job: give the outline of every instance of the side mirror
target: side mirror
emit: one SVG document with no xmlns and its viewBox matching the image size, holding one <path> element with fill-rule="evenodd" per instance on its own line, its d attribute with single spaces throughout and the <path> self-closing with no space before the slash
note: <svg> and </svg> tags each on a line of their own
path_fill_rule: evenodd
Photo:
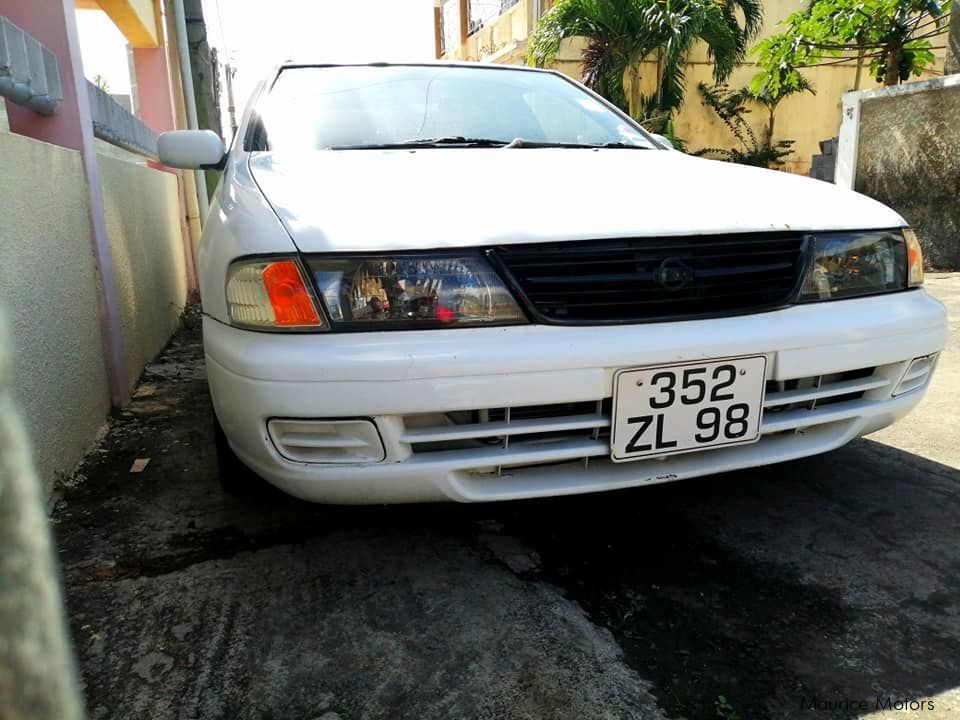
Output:
<svg viewBox="0 0 960 720">
<path fill-rule="evenodd" d="M 225 147 L 221 137 L 211 130 L 188 130 L 184 131 L 170 131 L 160 134 L 157 143 L 159 160 L 169 167 L 196 170 L 219 166 L 225 155 Z"/>
<path fill-rule="evenodd" d="M 674 147 L 671 141 L 666 137 L 662 135 L 658 134 L 652 134 L 653 138 L 665 149 L 673 150 Z"/>
</svg>

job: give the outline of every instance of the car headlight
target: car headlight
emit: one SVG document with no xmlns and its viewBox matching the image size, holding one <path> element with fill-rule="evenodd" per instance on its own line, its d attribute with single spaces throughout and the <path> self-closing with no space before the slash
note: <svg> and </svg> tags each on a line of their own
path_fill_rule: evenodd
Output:
<svg viewBox="0 0 960 720">
<path fill-rule="evenodd" d="M 325 323 L 319 310 L 312 290 L 296 258 L 261 258 L 235 261 L 229 268 L 226 289 L 227 306 L 231 324 L 252 329 L 283 331 L 297 331 L 325 329 Z"/>
<path fill-rule="evenodd" d="M 804 302 L 839 299 L 905 290 L 923 283 L 922 256 L 919 244 L 911 229 L 898 230 L 843 232 L 818 234 L 813 237 L 812 258 L 803 282 L 798 300 Z"/>
<path fill-rule="evenodd" d="M 528 322 L 518 304 L 499 276 L 479 253 L 448 253 L 313 257 L 306 260 L 334 330 L 366 330 L 505 325 Z"/>
</svg>

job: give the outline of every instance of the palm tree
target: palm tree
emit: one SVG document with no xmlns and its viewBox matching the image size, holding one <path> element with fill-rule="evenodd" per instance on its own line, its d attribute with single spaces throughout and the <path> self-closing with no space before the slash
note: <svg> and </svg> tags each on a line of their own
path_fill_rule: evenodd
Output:
<svg viewBox="0 0 960 720">
<path fill-rule="evenodd" d="M 775 121 L 775 114 L 781 102 L 791 95 L 807 92 L 815 95 L 816 91 L 808 79 L 794 69 L 793 77 L 788 81 L 782 79 L 776 90 L 765 84 L 758 85 L 752 84 L 742 90 L 743 97 L 764 106 L 767 112 L 767 118 L 764 130 L 764 140 L 767 148 L 772 147 Z"/>
<path fill-rule="evenodd" d="M 581 56 L 585 84 L 628 111 L 634 118 L 662 127 L 683 101 L 686 61 L 696 42 L 703 41 L 714 64 L 713 73 L 716 82 L 723 82 L 744 58 L 750 41 L 759 32 L 762 22 L 762 0 L 559 0 L 539 21 L 531 38 L 528 62 L 541 67 L 555 61 L 562 39 L 578 36 L 586 37 L 589 41 Z M 646 59 L 656 60 L 656 91 L 646 98 L 640 92 L 639 64 Z M 623 84 L 629 72 L 629 91 L 625 94 Z"/>
</svg>

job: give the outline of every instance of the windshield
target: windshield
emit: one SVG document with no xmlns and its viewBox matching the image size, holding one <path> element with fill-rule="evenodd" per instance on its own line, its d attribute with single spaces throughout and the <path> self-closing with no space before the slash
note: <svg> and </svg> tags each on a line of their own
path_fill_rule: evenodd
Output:
<svg viewBox="0 0 960 720">
<path fill-rule="evenodd" d="M 515 143 L 512 147 L 534 147 L 546 145 L 653 147 L 633 125 L 577 86 L 556 75 L 519 70 L 439 66 L 335 66 L 283 68 L 259 110 L 259 121 L 250 138 L 248 150 L 294 151 L 388 146 L 412 143 L 419 147 L 442 146 L 507 144 L 519 139 L 530 144 Z"/>
</svg>

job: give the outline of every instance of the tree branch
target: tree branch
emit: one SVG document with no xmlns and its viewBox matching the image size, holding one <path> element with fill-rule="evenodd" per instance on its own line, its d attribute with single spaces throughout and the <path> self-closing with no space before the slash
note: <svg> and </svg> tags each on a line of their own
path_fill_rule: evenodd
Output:
<svg viewBox="0 0 960 720">
<path fill-rule="evenodd" d="M 935 25 L 945 33 L 950 20 L 951 12 L 947 11 L 939 16 L 931 16 L 925 21 L 921 23 L 917 23 L 913 29 L 914 32 L 919 29 L 931 25 Z M 921 13 L 918 17 L 922 19 L 925 15 Z"/>
<path fill-rule="evenodd" d="M 801 68 L 820 67 L 824 66 L 839 65 L 845 63 L 854 62 L 858 60 L 858 56 L 849 56 L 836 59 L 815 63 L 803 64 L 799 64 L 793 67 Z M 863 59 L 876 57 L 880 57 L 885 53 L 872 53 L 863 55 Z"/>
</svg>

